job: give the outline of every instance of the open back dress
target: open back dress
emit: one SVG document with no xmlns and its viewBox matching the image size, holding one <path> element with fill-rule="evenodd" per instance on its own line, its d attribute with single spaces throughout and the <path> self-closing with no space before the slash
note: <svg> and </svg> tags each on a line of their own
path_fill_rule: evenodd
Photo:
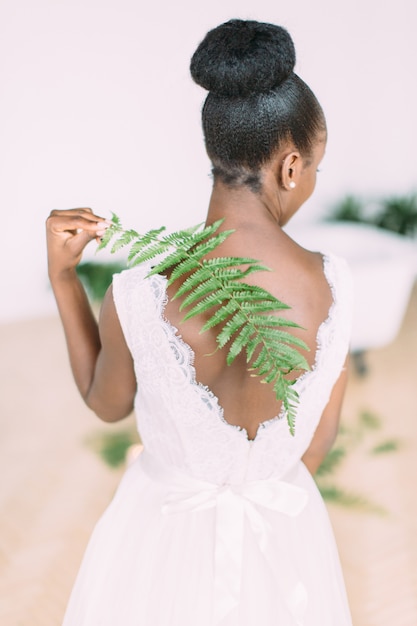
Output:
<svg viewBox="0 0 417 626">
<path fill-rule="evenodd" d="M 327 317 L 319 327 L 314 367 L 294 383 L 300 398 L 293 437 L 283 416 L 261 423 L 254 439 L 250 441 L 245 430 L 227 423 L 215 394 L 196 380 L 192 350 L 165 318 L 166 279 L 158 274 L 147 278 L 148 264 L 115 275 L 112 288 L 118 316 L 133 359 L 138 389 L 134 407 L 144 450 L 128 468 L 115 496 L 95 528 L 71 596 L 63 626 L 351 626 L 351 622 L 337 550 L 327 512 L 315 482 L 301 460 L 310 443 L 332 389 L 341 372 L 348 349 L 351 320 L 351 286 L 345 261 L 328 254 L 324 259 L 324 272 L 334 299 Z"/>
</svg>

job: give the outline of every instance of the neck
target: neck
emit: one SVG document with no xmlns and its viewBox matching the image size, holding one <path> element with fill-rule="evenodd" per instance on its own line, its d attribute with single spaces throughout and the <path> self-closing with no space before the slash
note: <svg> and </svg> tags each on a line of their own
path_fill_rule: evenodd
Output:
<svg viewBox="0 0 417 626">
<path fill-rule="evenodd" d="M 263 223 L 267 226 L 279 226 L 282 213 L 278 194 L 273 192 L 264 186 L 260 193 L 255 193 L 245 186 L 234 188 L 230 188 L 220 181 L 216 181 L 213 188 L 208 211 L 207 220 L 207 224 L 212 223 L 218 219 L 225 218 L 229 224 L 233 223 L 236 226 L 240 224 L 254 222 L 259 226 Z"/>
</svg>

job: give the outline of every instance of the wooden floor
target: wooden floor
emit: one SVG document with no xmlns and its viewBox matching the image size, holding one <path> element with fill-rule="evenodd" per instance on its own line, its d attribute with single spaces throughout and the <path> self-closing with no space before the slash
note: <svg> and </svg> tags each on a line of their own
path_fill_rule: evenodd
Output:
<svg viewBox="0 0 417 626">
<path fill-rule="evenodd" d="M 339 547 L 355 626 L 417 626 L 417 503 L 416 490 L 417 468 L 417 288 L 416 284 L 399 337 L 390 346 L 367 354 L 368 376 L 361 378 L 351 375 L 343 414 L 345 424 L 352 425 L 364 411 L 382 419 L 383 427 L 360 441 L 338 474 L 338 481 L 352 491 L 362 494 L 385 510 L 385 514 L 360 513 L 333 506 L 329 508 Z M 372 454 L 372 446 L 397 440 L 399 450 L 384 454 Z"/>
<path fill-rule="evenodd" d="M 66 360 L 65 348 L 58 320 L 51 318 L 0 327 L 1 360 L 0 365 L 0 472 L 0 625 L 5 626 L 59 626 L 78 566 L 93 525 L 109 501 L 120 479 L 121 471 L 108 468 L 86 442 L 95 433 L 126 429 L 127 423 L 115 426 L 102 424 L 84 407 L 76 394 Z M 399 338 L 390 346 L 367 355 L 369 374 L 361 379 L 352 373 L 344 413 L 344 424 L 354 430 L 360 415 L 366 412 L 382 419 L 382 427 L 365 435 L 357 435 L 354 448 L 329 480 L 385 510 L 385 515 L 332 504 L 329 508 L 339 546 L 355 626 L 417 626 L 417 503 L 415 483 L 417 474 L 417 293 L 415 289 Z M 383 443 L 389 449 L 395 439 L 399 449 L 378 454 L 372 449 Z"/>
</svg>

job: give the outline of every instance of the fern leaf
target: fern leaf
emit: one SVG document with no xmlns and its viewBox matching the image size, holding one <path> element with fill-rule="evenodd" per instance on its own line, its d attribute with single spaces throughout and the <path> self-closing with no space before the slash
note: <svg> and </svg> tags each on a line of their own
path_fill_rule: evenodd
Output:
<svg viewBox="0 0 417 626">
<path fill-rule="evenodd" d="M 198 280 L 207 278 L 207 272 L 201 271 L 205 268 L 200 268 L 199 259 L 197 255 L 191 254 L 186 256 L 183 261 L 180 262 L 171 273 L 168 283 L 172 284 L 186 274 L 190 272 L 199 272 L 198 276 Z M 192 275 L 190 278 L 192 278 L 197 282 L 197 276 Z M 177 292 L 178 295 L 180 295 L 180 288 Z"/>
<path fill-rule="evenodd" d="M 259 286 L 246 283 L 244 279 L 252 273 L 271 270 L 257 260 L 249 257 L 207 257 L 232 234 L 231 230 L 219 231 L 223 219 L 205 227 L 197 226 L 162 236 L 165 227 L 149 231 L 141 236 L 135 230 L 124 231 L 118 217 L 113 214 L 111 226 L 107 230 L 98 249 L 104 248 L 117 235 L 112 252 L 129 245 L 128 261 L 131 266 L 151 260 L 161 255 L 148 275 L 168 274 L 168 285 L 181 281 L 173 298 L 184 297 L 179 309 L 186 310 L 184 320 L 200 315 L 207 317 L 200 332 L 219 326 L 216 342 L 219 350 L 229 344 L 226 355 L 226 362 L 230 365 L 244 350 L 249 371 L 260 378 L 263 383 L 272 384 L 277 398 L 282 401 L 290 430 L 294 434 L 298 397 L 293 385 L 295 381 L 286 377 L 292 372 L 306 370 L 310 367 L 300 350 L 308 350 L 306 343 L 284 329 L 301 328 L 295 322 L 278 316 L 276 312 L 291 308 Z"/>
<path fill-rule="evenodd" d="M 219 219 L 199 232 L 195 232 L 193 235 L 193 244 L 194 246 L 206 239 L 212 236 L 220 227 L 224 220 L 223 219 Z M 234 231 L 228 231 L 230 234 Z"/>
<path fill-rule="evenodd" d="M 198 299 L 203 298 L 212 292 L 218 290 L 218 283 L 214 277 L 211 277 L 206 280 L 198 284 L 194 290 L 185 298 L 181 304 L 180 309 L 181 310 L 192 304 L 198 300 Z"/>
<path fill-rule="evenodd" d="M 261 336 L 265 339 L 269 339 L 272 345 L 276 344 L 279 350 L 281 345 L 284 344 L 288 346 L 297 346 L 300 350 L 304 350 L 309 351 L 309 348 L 305 342 L 301 339 L 288 332 L 279 330 L 276 328 L 262 328 Z"/>
<path fill-rule="evenodd" d="M 263 378 L 268 375 L 272 371 L 274 371 L 273 365 L 268 357 L 266 356 L 257 369 L 256 375 L 261 377 L 262 378 Z"/>
<path fill-rule="evenodd" d="M 260 344 L 262 345 L 262 347 L 259 353 L 254 361 L 248 369 L 253 372 L 262 367 L 266 360 L 269 359 L 269 355 L 265 345 Z M 259 342 L 258 340 L 258 344 L 259 346 Z"/>
<path fill-rule="evenodd" d="M 119 229 L 117 230 L 122 230 L 122 226 L 120 218 L 113 212 L 111 212 L 112 216 L 111 220 L 112 224 L 112 227 Z"/>
<path fill-rule="evenodd" d="M 169 248 L 169 244 L 162 242 L 156 242 L 151 244 L 150 244 L 143 248 L 138 250 L 133 245 L 129 254 L 128 259 L 129 263 L 137 265 L 137 264 L 146 262 L 153 259 L 158 256 L 167 252 Z"/>
<path fill-rule="evenodd" d="M 197 238 L 200 231 L 201 232 L 205 232 L 200 230 L 204 224 L 200 223 L 200 224 L 195 225 L 179 231 L 166 235 L 166 239 L 170 241 L 174 244 L 177 239 L 181 240 L 185 237 L 192 237 L 196 234 Z M 208 235 L 203 235 L 206 236 Z"/>
<path fill-rule="evenodd" d="M 229 366 L 242 351 L 248 343 L 250 339 L 254 332 L 252 327 L 247 323 L 242 329 L 237 336 L 233 341 L 230 347 L 229 351 L 227 355 L 227 363 Z"/>
<path fill-rule="evenodd" d="M 258 336 L 256 335 L 247 343 L 246 348 L 246 362 L 249 363 L 252 359 L 255 351 L 259 344 Z"/>
<path fill-rule="evenodd" d="M 259 326 L 269 327 L 273 327 L 277 328 L 280 327 L 287 326 L 287 320 L 282 318 L 277 317 L 273 315 L 263 315 L 255 313 L 251 313 L 251 311 L 248 311 L 248 316 L 251 322 Z M 301 328 L 300 326 L 290 321 L 290 327 Z"/>
<path fill-rule="evenodd" d="M 175 297 L 178 297 L 184 295 L 193 289 L 197 287 L 200 283 L 210 279 L 212 275 L 207 269 L 206 267 L 199 267 L 197 261 L 197 267 L 189 277 L 185 279 L 181 286 L 176 291 Z M 220 286 L 216 278 L 216 283 L 218 287 Z"/>
<path fill-rule="evenodd" d="M 259 261 L 256 260 L 249 257 L 213 257 L 215 258 L 204 259 L 203 264 L 208 266 L 212 268 L 228 268 L 237 266 L 259 264 Z M 266 271 L 271 271 L 268 267 L 263 265 L 259 265 L 262 269 Z"/>
<path fill-rule="evenodd" d="M 130 244 L 140 236 L 135 230 L 126 230 L 128 231 L 123 231 L 121 236 L 115 241 L 111 249 L 111 253 L 115 253 L 123 247 Z"/>
<path fill-rule="evenodd" d="M 220 323 L 225 321 L 229 317 L 235 313 L 238 308 L 238 303 L 230 301 L 225 304 L 212 315 L 203 326 L 200 332 L 204 332 L 214 327 Z"/>
<path fill-rule="evenodd" d="M 229 293 L 230 297 L 238 301 L 242 309 L 247 313 L 251 313 L 255 314 L 260 312 L 277 311 L 277 305 L 272 301 L 264 300 L 260 300 L 258 294 L 249 291 L 243 290 L 238 291 L 230 291 Z"/>
<path fill-rule="evenodd" d="M 234 231 L 230 230 L 226 230 L 221 232 L 206 239 L 193 248 L 192 254 L 198 256 L 201 260 L 201 258 L 214 250 L 230 236 Z"/>
<path fill-rule="evenodd" d="M 246 275 L 245 271 L 240 268 L 233 267 L 227 269 L 222 267 L 218 268 L 213 267 L 209 269 L 217 279 L 223 283 L 223 288 L 227 290 L 231 290 L 236 287 L 235 282 L 243 279 Z M 242 282 L 237 284 L 242 285 Z M 246 289 L 243 286 L 242 289 Z"/>
<path fill-rule="evenodd" d="M 216 291 L 211 293 L 198 303 L 190 309 L 183 319 L 185 321 L 200 314 L 205 312 L 209 307 L 221 305 L 223 300 L 221 292 L 220 293 Z"/>
<path fill-rule="evenodd" d="M 97 252 L 105 248 L 109 243 L 114 236 L 117 231 L 111 226 L 107 228 L 101 239 L 100 243 L 97 248 L 96 251 Z"/>
<path fill-rule="evenodd" d="M 227 321 L 220 332 L 217 337 L 217 343 L 219 348 L 223 348 L 230 340 L 232 337 L 246 321 L 245 317 L 239 309 L 232 317 L 231 319 Z"/>
<path fill-rule="evenodd" d="M 167 255 L 167 256 L 156 264 L 149 272 L 149 276 L 157 274 L 163 274 L 171 268 L 187 258 L 187 254 L 185 250 L 179 249 L 180 250 L 175 250 Z"/>
</svg>

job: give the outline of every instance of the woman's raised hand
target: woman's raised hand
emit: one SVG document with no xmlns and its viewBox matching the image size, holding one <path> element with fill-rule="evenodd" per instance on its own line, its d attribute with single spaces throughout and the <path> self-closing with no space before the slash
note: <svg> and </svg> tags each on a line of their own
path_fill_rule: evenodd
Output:
<svg viewBox="0 0 417 626">
<path fill-rule="evenodd" d="M 46 222 L 48 257 L 48 271 L 51 279 L 64 275 L 67 271 L 72 271 L 80 261 L 84 249 L 89 242 L 95 238 L 98 242 L 111 223 L 107 220 L 94 214 L 90 208 L 79 208 L 66 210 L 52 210 Z"/>
</svg>

